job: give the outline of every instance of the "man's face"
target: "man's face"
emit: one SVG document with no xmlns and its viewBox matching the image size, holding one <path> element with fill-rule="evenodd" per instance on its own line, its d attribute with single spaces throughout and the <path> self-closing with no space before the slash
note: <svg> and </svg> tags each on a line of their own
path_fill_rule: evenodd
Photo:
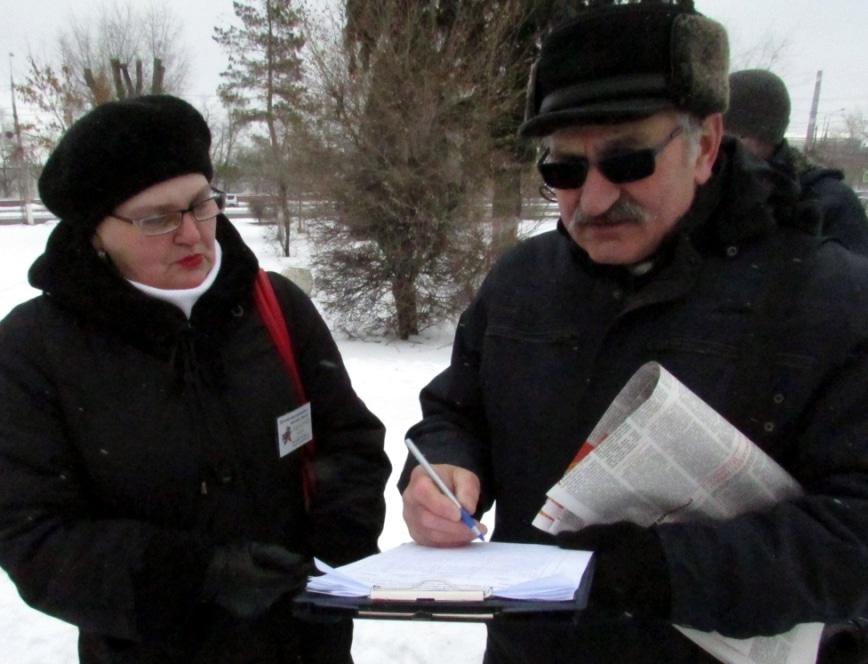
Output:
<svg viewBox="0 0 868 664">
<path fill-rule="evenodd" d="M 592 165 L 582 186 L 576 189 L 555 189 L 561 218 L 574 241 L 585 250 L 593 261 L 602 264 L 634 264 L 652 255 L 692 204 L 696 187 L 709 179 L 720 141 L 721 127 L 720 114 L 709 116 L 703 123 L 698 146 L 691 149 L 690 140 L 683 131 L 657 152 L 654 173 L 640 180 L 618 184 L 609 181 L 594 164 L 606 158 L 663 144 L 678 126 L 677 114 L 671 112 L 662 112 L 642 120 L 612 125 L 596 125 L 569 127 L 555 132 L 550 139 L 550 161 L 559 161 L 577 157 L 587 158 Z"/>
</svg>

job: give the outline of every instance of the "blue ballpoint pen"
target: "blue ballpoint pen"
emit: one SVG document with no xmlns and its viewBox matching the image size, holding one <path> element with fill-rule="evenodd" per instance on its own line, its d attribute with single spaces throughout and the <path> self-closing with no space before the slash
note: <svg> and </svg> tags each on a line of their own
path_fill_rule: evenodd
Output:
<svg viewBox="0 0 868 664">
<path fill-rule="evenodd" d="M 453 493 L 446 485 L 415 444 L 409 438 L 405 438 L 405 443 L 411 453 L 415 458 L 426 473 L 444 495 L 448 498 L 459 508 L 461 519 L 466 526 L 472 531 L 477 538 L 484 542 L 485 539 L 474 518 L 461 504 Z"/>
</svg>

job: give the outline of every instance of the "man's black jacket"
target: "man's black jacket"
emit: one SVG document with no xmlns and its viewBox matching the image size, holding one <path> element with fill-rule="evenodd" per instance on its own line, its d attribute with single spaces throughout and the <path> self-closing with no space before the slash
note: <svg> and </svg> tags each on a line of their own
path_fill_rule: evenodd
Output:
<svg viewBox="0 0 868 664">
<path fill-rule="evenodd" d="M 732 141 L 725 141 L 714 177 L 698 191 L 694 206 L 656 257 L 653 272 L 637 278 L 624 268 L 594 265 L 562 229 L 531 238 L 496 264 L 458 325 L 451 364 L 421 392 L 424 419 L 408 432 L 432 463 L 455 463 L 479 474 L 483 491 L 480 513 L 496 503 L 494 540 L 543 543 L 548 537 L 530 525 L 548 489 L 556 482 L 614 396 L 644 362 L 658 361 L 792 473 L 807 491 L 805 497 L 726 521 L 659 526 L 672 586 L 671 616 L 675 623 L 735 636 L 782 633 L 798 622 L 841 620 L 868 611 L 868 261 L 799 228 L 812 226 L 810 211 L 795 203 L 798 191 L 758 162 L 748 159 Z M 688 662 L 701 655 L 668 625 L 622 616 L 582 616 L 576 624 L 497 624 L 490 630 L 488 662 Z M 409 462 L 399 487 L 408 481 Z"/>
</svg>

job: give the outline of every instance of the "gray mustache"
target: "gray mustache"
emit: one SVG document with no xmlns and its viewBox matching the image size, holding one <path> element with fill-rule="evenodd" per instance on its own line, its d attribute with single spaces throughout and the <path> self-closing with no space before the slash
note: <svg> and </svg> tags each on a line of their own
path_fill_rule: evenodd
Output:
<svg viewBox="0 0 868 664">
<path fill-rule="evenodd" d="M 628 199 L 621 198 L 603 215 L 594 216 L 586 214 L 578 207 L 573 214 L 573 222 L 577 225 L 601 224 L 633 223 L 637 224 L 645 222 L 647 217 L 645 210 L 637 203 Z"/>
</svg>

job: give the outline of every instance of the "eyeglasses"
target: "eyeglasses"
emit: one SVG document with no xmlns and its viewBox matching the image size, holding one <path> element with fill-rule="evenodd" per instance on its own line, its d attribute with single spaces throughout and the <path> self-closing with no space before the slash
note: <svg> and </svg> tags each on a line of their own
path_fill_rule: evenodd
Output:
<svg viewBox="0 0 868 664">
<path fill-rule="evenodd" d="M 191 213 L 196 221 L 203 222 L 213 219 L 225 208 L 225 192 L 212 188 L 212 195 L 205 199 L 194 202 L 186 209 L 163 213 L 136 219 L 126 217 L 112 213 L 108 216 L 133 224 L 146 236 L 155 236 L 172 232 L 181 226 L 184 214 Z"/>
<path fill-rule="evenodd" d="M 657 146 L 618 154 L 593 162 L 585 157 L 572 156 L 560 161 L 546 162 L 551 153 L 547 148 L 536 165 L 546 185 L 554 189 L 577 189 L 583 185 L 592 166 L 596 167 L 610 182 L 618 184 L 638 181 L 654 174 L 656 163 L 656 156 L 676 137 L 684 130 L 679 125 Z"/>
</svg>

